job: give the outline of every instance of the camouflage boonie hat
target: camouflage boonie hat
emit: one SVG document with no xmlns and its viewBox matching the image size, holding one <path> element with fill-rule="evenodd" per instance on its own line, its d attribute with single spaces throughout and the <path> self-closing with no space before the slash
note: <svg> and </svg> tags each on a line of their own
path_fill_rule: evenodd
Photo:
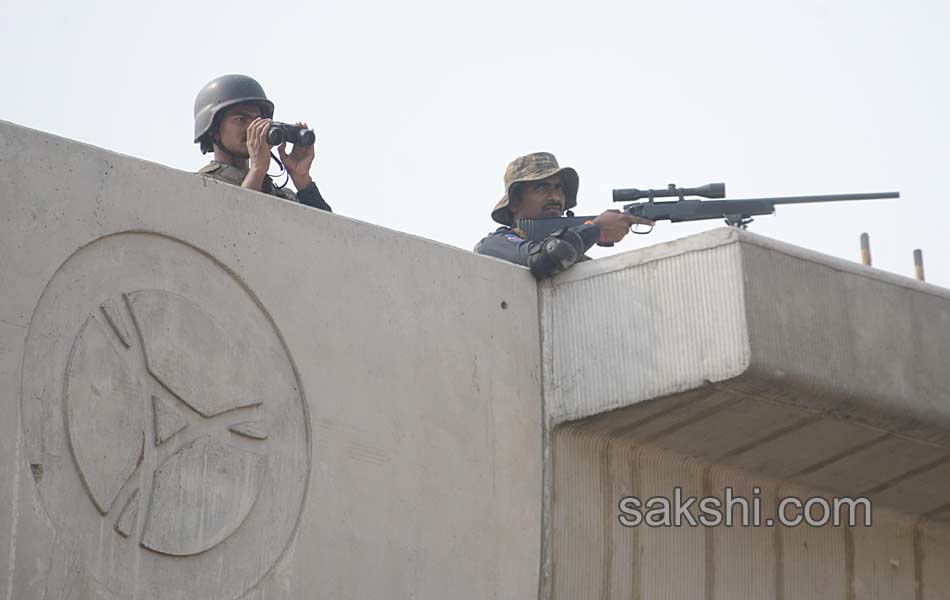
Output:
<svg viewBox="0 0 950 600">
<path fill-rule="evenodd" d="M 577 173 L 573 168 L 559 166 L 554 155 L 546 152 L 538 152 L 516 158 L 508 164 L 504 177 L 505 195 L 496 205 L 491 214 L 493 220 L 504 225 L 513 225 L 511 212 L 508 208 L 510 194 L 517 183 L 541 180 L 556 174 L 560 174 L 563 182 L 565 199 L 565 210 L 576 206 L 576 200 L 579 184 L 579 178 Z"/>
</svg>

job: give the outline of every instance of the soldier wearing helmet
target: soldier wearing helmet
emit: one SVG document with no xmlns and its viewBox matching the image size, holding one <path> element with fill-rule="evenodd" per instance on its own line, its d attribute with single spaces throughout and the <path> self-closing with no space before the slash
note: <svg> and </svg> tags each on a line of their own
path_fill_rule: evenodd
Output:
<svg viewBox="0 0 950 600">
<path fill-rule="evenodd" d="M 517 220 L 560 217 L 564 211 L 575 207 L 580 178 L 575 170 L 568 167 L 559 167 L 556 158 L 550 153 L 538 152 L 514 159 L 507 167 L 504 178 L 505 194 L 492 211 L 492 220 L 504 225 L 475 245 L 475 252 L 499 258 L 528 267 L 538 279 L 552 276 L 587 258 L 584 253 L 596 243 L 615 243 L 623 239 L 632 225 L 639 223 L 648 224 L 653 222 L 612 210 L 605 211 L 585 225 L 558 230 L 540 242 L 529 241 L 524 232 L 515 226 Z"/>
<path fill-rule="evenodd" d="M 295 145 L 289 155 L 282 143 L 278 148 L 280 160 L 297 190 L 297 194 L 274 184 L 267 172 L 271 158 L 271 146 L 267 141 L 267 134 L 274 112 L 274 106 L 256 80 L 243 75 L 223 75 L 206 84 L 197 95 L 194 106 L 195 132 L 194 142 L 199 144 L 202 153 L 214 152 L 214 160 L 198 172 L 203 175 L 229 183 L 302 203 L 309 206 L 329 211 L 330 207 L 322 197 L 309 172 L 315 154 L 313 146 Z M 297 126 L 307 126 L 298 121 Z"/>
</svg>

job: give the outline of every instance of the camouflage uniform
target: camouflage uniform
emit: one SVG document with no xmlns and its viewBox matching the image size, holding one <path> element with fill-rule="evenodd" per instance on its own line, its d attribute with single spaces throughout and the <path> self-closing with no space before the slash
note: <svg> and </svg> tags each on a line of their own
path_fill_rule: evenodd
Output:
<svg viewBox="0 0 950 600">
<path fill-rule="evenodd" d="M 600 229 L 591 223 L 556 231 L 540 242 L 528 241 L 527 236 L 522 230 L 514 226 L 513 217 L 508 207 L 510 196 L 519 183 L 541 180 L 556 174 L 560 175 L 564 186 L 565 200 L 565 210 L 575 207 L 579 181 L 577 173 L 571 168 L 560 168 L 553 154 L 541 152 L 516 158 L 507 167 L 504 179 L 506 193 L 492 211 L 492 218 L 503 226 L 480 241 L 474 248 L 476 253 L 503 259 L 513 263 L 529 267 L 538 279 L 549 277 L 568 268 L 577 262 L 590 259 L 583 254 L 600 239 Z"/>
<path fill-rule="evenodd" d="M 296 193 L 288 189 L 276 187 L 269 176 L 265 176 L 262 185 L 262 192 L 309 206 L 331 212 L 331 208 L 323 198 L 314 181 Z M 226 182 L 234 185 L 241 186 L 246 176 L 248 171 L 220 161 L 213 161 L 198 172 L 207 177 Z"/>
</svg>

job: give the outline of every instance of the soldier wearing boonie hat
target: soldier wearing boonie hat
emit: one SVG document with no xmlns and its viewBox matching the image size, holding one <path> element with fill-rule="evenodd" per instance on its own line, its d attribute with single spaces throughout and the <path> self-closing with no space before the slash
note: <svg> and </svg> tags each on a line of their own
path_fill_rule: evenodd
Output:
<svg viewBox="0 0 950 600">
<path fill-rule="evenodd" d="M 504 178 L 505 194 L 492 211 L 492 219 L 503 226 L 480 241 L 475 248 L 475 252 L 529 267 L 534 275 L 539 279 L 551 276 L 587 258 L 584 253 L 597 242 L 608 243 L 619 242 L 627 233 L 631 225 L 640 222 L 648 222 L 614 210 L 606 211 L 587 224 L 558 230 L 540 242 L 529 241 L 524 232 L 516 227 L 517 220 L 560 217 L 564 211 L 576 207 L 579 182 L 578 172 L 569 167 L 560 167 L 554 155 L 546 152 L 538 152 L 515 158 L 507 167 Z"/>
</svg>

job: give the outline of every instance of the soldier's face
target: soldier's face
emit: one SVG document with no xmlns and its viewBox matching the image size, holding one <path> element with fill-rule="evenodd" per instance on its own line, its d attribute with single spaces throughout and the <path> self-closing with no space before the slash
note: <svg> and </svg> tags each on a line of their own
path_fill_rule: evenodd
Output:
<svg viewBox="0 0 950 600">
<path fill-rule="evenodd" d="M 249 156 L 246 144 L 247 139 L 246 134 L 247 128 L 254 119 L 262 116 L 261 108 L 254 104 L 239 104 L 227 109 L 221 118 L 218 128 L 218 137 L 222 146 L 234 155 L 246 158 Z"/>
<path fill-rule="evenodd" d="M 554 175 L 542 180 L 521 183 L 518 188 L 518 198 L 510 209 L 516 219 L 530 219 L 559 217 L 564 212 L 565 196 L 563 183 L 559 175 Z"/>
</svg>

